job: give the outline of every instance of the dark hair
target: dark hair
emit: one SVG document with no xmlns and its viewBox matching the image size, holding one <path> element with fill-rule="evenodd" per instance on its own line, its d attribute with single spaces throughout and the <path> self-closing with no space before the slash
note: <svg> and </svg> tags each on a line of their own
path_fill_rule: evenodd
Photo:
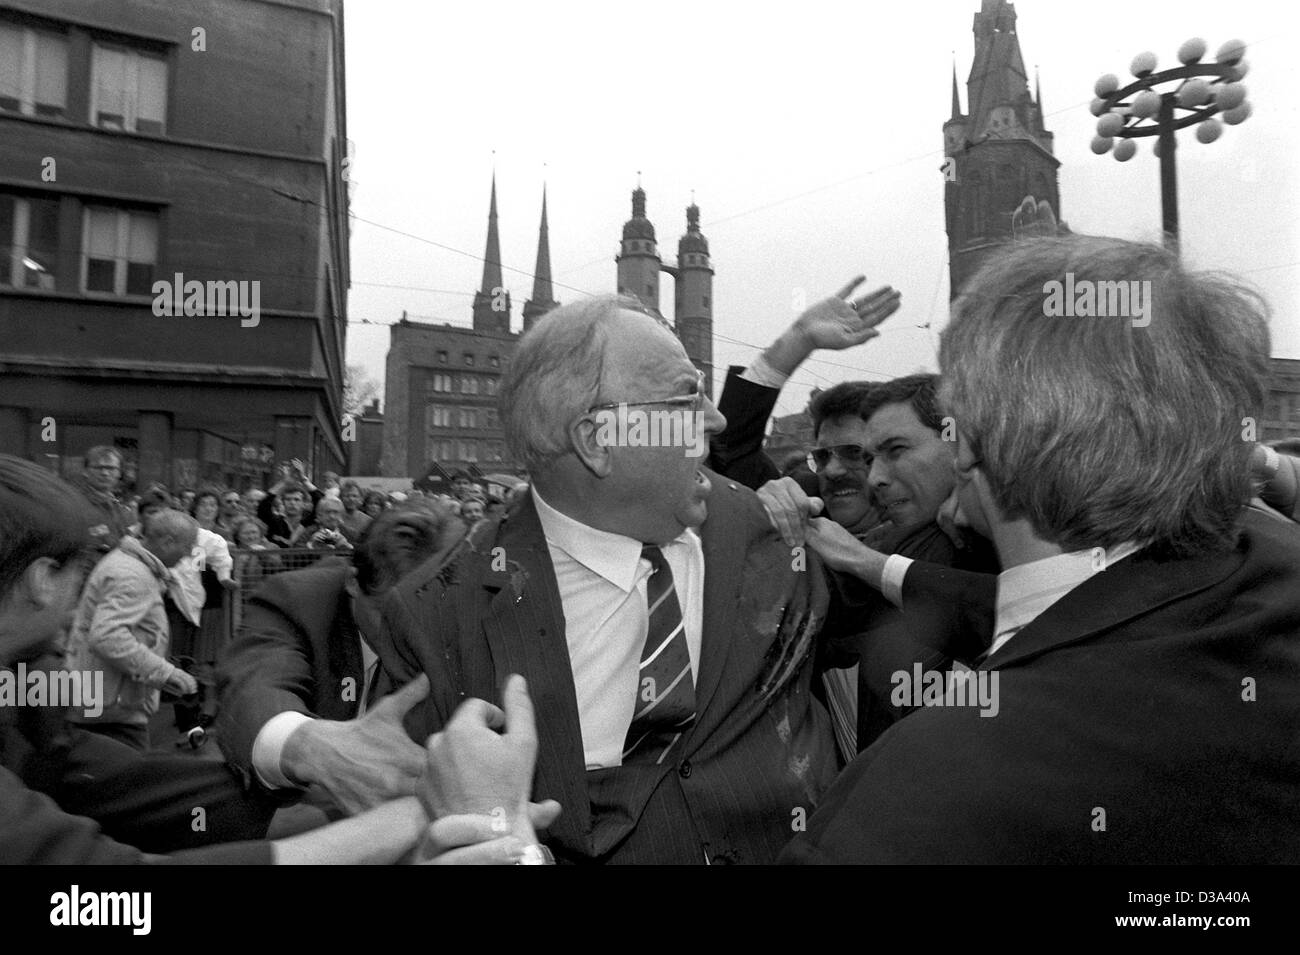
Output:
<svg viewBox="0 0 1300 955">
<path fill-rule="evenodd" d="M 157 484 L 149 486 L 139 497 L 138 510 L 142 514 L 145 509 L 152 506 L 158 506 L 164 508 L 172 508 L 173 498 L 166 488 Z"/>
<path fill-rule="evenodd" d="M 387 497 L 383 492 L 376 490 L 367 490 L 363 499 L 362 508 L 372 503 L 377 503 L 386 508 L 388 501 Z"/>
<path fill-rule="evenodd" d="M 862 417 L 867 420 L 884 406 L 894 404 L 908 404 L 922 423 L 937 433 L 941 431 L 943 426 L 937 395 L 939 377 L 934 374 L 914 374 L 874 385 L 863 404 Z"/>
<path fill-rule="evenodd" d="M 33 463 L 8 455 L 0 455 L 0 600 L 4 599 L 33 561 L 46 556 L 62 564 L 87 553 L 89 543 L 89 528 L 96 522 L 85 499 L 72 487 L 50 472 Z"/>
<path fill-rule="evenodd" d="M 205 485 L 197 490 L 196 495 L 189 510 L 190 516 L 197 516 L 197 508 L 200 502 L 207 497 L 213 497 L 219 509 L 221 505 L 222 499 L 224 492 L 222 488 L 212 485 Z"/>
<path fill-rule="evenodd" d="M 446 507 L 429 501 L 415 499 L 384 511 L 367 526 L 356 543 L 353 557 L 358 583 L 368 593 L 373 594 L 388 589 L 403 576 L 436 554 L 449 548 L 463 535 L 466 524 Z"/>
<path fill-rule="evenodd" d="M 339 490 L 340 496 L 349 490 L 355 490 L 361 493 L 360 486 L 354 481 L 349 480 L 342 483 Z"/>
<path fill-rule="evenodd" d="M 470 474 L 463 470 L 457 469 L 451 473 L 451 481 L 461 480 L 472 481 Z"/>
<path fill-rule="evenodd" d="M 311 504 L 311 496 L 303 484 L 295 482 L 291 482 L 284 485 L 280 490 L 279 497 L 282 502 L 285 497 L 292 493 L 301 494 L 307 503 Z"/>
<path fill-rule="evenodd" d="M 841 383 L 818 393 L 809 406 L 809 413 L 813 420 L 814 437 L 819 434 L 821 426 L 826 420 L 847 416 L 868 417 L 861 411 L 869 395 L 875 386 L 871 382 L 859 381 Z"/>
</svg>

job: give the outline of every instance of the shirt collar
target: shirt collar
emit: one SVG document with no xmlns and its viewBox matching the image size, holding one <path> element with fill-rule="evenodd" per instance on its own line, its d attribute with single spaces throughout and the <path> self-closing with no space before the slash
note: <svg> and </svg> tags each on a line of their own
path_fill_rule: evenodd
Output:
<svg viewBox="0 0 1300 955">
<path fill-rule="evenodd" d="M 1031 622 L 1058 600 L 1096 574 L 1135 552 L 1139 547 L 1133 542 L 1125 542 L 1104 551 L 1104 560 L 1098 548 L 1065 553 L 1009 568 L 998 575 L 994 642 L 995 648 Z"/>
<path fill-rule="evenodd" d="M 630 593 L 636 585 L 641 570 L 640 563 L 643 543 L 630 537 L 594 528 L 565 515 L 551 506 L 543 499 L 534 485 L 531 491 L 544 535 L 549 545 L 562 551 L 571 558 L 626 593 Z M 662 546 L 667 547 L 680 542 L 685 544 L 689 529 L 676 539 Z"/>
</svg>

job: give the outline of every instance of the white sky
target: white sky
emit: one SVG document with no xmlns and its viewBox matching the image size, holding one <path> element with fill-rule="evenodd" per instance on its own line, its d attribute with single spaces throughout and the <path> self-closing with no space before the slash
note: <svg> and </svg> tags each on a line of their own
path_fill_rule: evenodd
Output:
<svg viewBox="0 0 1300 955">
<path fill-rule="evenodd" d="M 949 115 L 952 54 L 955 50 L 964 109 L 977 1 L 747 3 L 668 0 L 634 6 L 598 1 L 431 3 L 420 0 L 354 0 L 346 6 L 347 104 L 355 183 L 348 358 L 382 383 L 390 332 L 361 322 L 393 323 L 407 310 L 413 318 L 469 325 L 472 294 L 480 282 L 490 179 L 495 160 L 502 253 L 516 331 L 531 288 L 543 178 L 548 182 L 552 265 L 559 301 L 615 289 L 615 254 L 639 169 L 664 259 L 674 260 L 693 188 L 714 263 L 715 388 L 728 364 L 746 364 L 794 319 L 796 297 L 823 298 L 857 272 L 902 291 L 903 307 L 867 345 L 805 363 L 782 395 L 778 414 L 802 409 L 810 386 L 935 369 L 936 332 L 946 320 L 948 282 L 943 210 L 941 127 Z M 1090 153 L 1092 84 L 1104 72 L 1126 77 L 1132 56 L 1150 48 L 1168 68 L 1182 40 L 1201 35 L 1212 53 L 1229 38 L 1247 42 L 1252 117 L 1207 147 L 1181 132 L 1178 171 L 1184 255 L 1194 266 L 1242 272 L 1262 289 L 1273 308 L 1273 355 L 1300 359 L 1300 199 L 1295 158 L 1300 152 L 1296 8 L 1276 1 L 1022 0 L 1014 5 L 1026 69 L 1039 65 L 1048 127 L 1056 136 L 1063 218 L 1074 231 L 1157 241 L 1160 224 L 1158 164 L 1146 139 L 1128 164 Z M 671 309 L 671 278 L 664 275 L 660 297 Z"/>
</svg>

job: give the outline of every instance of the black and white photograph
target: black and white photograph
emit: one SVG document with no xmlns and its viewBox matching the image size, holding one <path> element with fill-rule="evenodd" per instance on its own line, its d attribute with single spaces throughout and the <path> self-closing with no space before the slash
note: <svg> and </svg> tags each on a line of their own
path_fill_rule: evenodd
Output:
<svg viewBox="0 0 1300 955">
<path fill-rule="evenodd" d="M 1168 927 L 1230 936 L 1270 922 L 1243 867 L 1300 864 L 1300 75 L 1295 11 L 1269 0 L 979 0 L 611 3 L 592 0 L 0 0 L 0 864 L 54 867 L 19 921 L 174 939 L 184 883 L 162 876 L 115 882 L 102 865 L 711 865 L 994 866 L 982 894 L 1095 880 L 1073 918 L 1114 935 Z M 267 874 L 253 896 L 308 886 Z"/>
</svg>

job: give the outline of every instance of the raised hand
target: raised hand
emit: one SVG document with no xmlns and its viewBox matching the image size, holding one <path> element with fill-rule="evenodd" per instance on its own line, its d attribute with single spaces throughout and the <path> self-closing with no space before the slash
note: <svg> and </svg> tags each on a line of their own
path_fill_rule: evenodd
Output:
<svg viewBox="0 0 1300 955">
<path fill-rule="evenodd" d="M 822 348 L 840 350 L 864 343 L 880 334 L 876 327 L 900 308 L 901 294 L 889 286 L 883 286 L 858 298 L 853 298 L 853 292 L 865 280 L 865 276 L 857 276 L 833 296 L 814 304 L 796 320 L 794 328 L 805 340 L 810 349 Z"/>
</svg>

